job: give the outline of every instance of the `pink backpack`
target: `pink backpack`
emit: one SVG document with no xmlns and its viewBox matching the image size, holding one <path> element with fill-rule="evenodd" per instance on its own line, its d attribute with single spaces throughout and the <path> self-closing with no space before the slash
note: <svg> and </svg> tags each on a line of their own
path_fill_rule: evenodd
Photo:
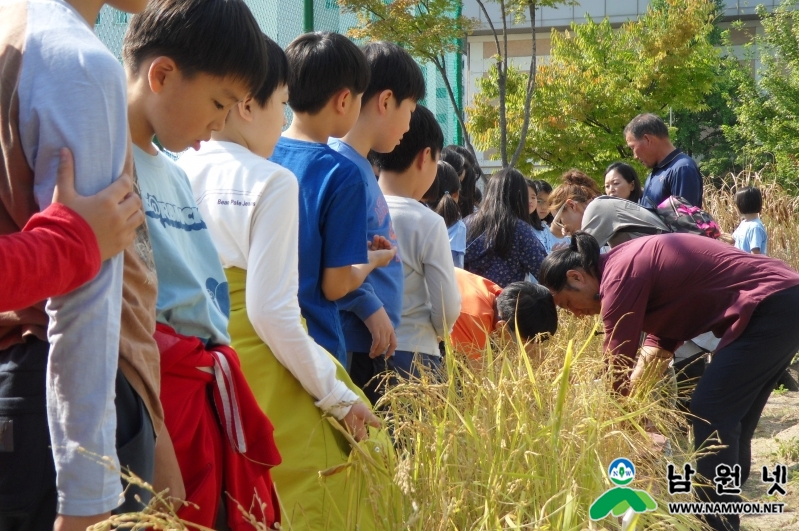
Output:
<svg viewBox="0 0 799 531">
<path fill-rule="evenodd" d="M 687 233 L 705 236 L 716 239 L 720 237 L 721 233 L 720 228 L 710 214 L 698 207 L 692 205 L 682 197 L 678 196 L 670 196 L 659 204 L 655 212 L 668 227 L 675 233 Z"/>
</svg>

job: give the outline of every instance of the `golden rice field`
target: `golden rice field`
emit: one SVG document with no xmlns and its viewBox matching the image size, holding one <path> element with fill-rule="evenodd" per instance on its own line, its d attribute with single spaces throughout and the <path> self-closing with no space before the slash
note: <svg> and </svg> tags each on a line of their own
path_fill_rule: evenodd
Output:
<svg viewBox="0 0 799 531">
<path fill-rule="evenodd" d="M 448 352 L 444 382 L 429 379 L 398 385 L 387 392 L 383 403 L 391 413 L 384 420 L 395 441 L 396 455 L 382 454 L 382 458 L 367 450 L 370 443 L 359 443 L 346 468 L 319 474 L 322 482 L 328 473 L 363 474 L 378 530 L 544 530 L 623 529 L 620 519 L 611 517 L 592 523 L 587 516 L 591 502 L 613 485 L 607 477 L 607 465 L 617 457 L 629 457 L 638 469 L 632 487 L 648 491 L 658 504 L 658 510 L 643 514 L 626 529 L 697 530 L 702 526 L 693 517 L 668 515 L 666 501 L 686 501 L 685 496 L 666 493 L 665 466 L 670 460 L 679 466 L 692 459 L 690 439 L 684 434 L 685 420 L 675 413 L 671 390 L 654 382 L 631 398 L 611 394 L 601 350 L 602 336 L 596 336 L 594 319 L 578 320 L 563 313 L 558 333 L 549 342 L 524 350 L 512 344 L 497 344 L 486 352 L 482 363 L 476 366 L 464 361 L 456 352 Z M 795 220 L 799 214 L 799 199 L 788 196 L 775 185 L 762 182 L 756 172 L 734 176 L 719 190 L 706 187 L 705 208 L 717 219 L 725 232 L 732 232 L 739 221 L 729 187 L 742 183 L 759 185 L 764 193 L 763 220 L 768 230 L 770 254 L 798 266 L 799 232 Z M 96 528 L 114 524 L 151 526 L 162 529 L 186 529 L 173 513 L 158 511 L 152 506 L 140 514 L 119 517 Z M 654 427 L 670 441 L 670 456 L 645 433 Z M 358 529 L 351 515 L 341 515 L 342 522 L 330 529 Z M 283 522 L 283 529 L 291 529 L 291 522 Z"/>
</svg>

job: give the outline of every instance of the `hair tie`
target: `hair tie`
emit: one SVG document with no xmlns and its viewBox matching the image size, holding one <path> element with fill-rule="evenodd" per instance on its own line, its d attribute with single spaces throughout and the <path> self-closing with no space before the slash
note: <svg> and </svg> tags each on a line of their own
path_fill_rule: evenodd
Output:
<svg viewBox="0 0 799 531">
<path fill-rule="evenodd" d="M 444 191 L 444 193 L 445 195 L 449 196 L 451 195 L 449 191 Z"/>
</svg>

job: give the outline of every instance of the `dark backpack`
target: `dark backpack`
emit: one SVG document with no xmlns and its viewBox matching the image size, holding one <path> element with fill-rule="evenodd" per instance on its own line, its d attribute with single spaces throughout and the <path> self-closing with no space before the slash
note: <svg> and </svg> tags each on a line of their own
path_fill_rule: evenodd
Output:
<svg viewBox="0 0 799 531">
<path fill-rule="evenodd" d="M 681 196 L 670 196 L 659 204 L 655 212 L 662 221 L 675 233 L 690 233 L 717 239 L 721 236 L 721 230 L 710 214 L 698 207 L 692 205 Z"/>
</svg>

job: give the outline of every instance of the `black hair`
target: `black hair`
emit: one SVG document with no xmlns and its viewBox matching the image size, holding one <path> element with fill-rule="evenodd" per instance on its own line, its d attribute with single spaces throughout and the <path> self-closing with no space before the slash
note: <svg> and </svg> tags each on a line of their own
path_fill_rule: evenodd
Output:
<svg viewBox="0 0 799 531">
<path fill-rule="evenodd" d="M 530 223 L 536 231 L 540 231 L 544 229 L 544 227 L 540 218 L 537 211 L 537 200 L 536 205 L 533 209 L 533 211 L 530 215 Z M 533 191 L 533 195 L 537 197 L 538 189 L 536 186 L 535 181 L 529 179 L 525 179 L 528 189 Z"/>
<path fill-rule="evenodd" d="M 457 177 L 460 178 L 461 173 L 465 170 L 466 162 L 464 157 L 456 151 L 447 146 L 442 150 L 440 158 L 451 166 L 455 171 Z"/>
<path fill-rule="evenodd" d="M 518 220 L 529 223 L 529 207 L 526 182 L 524 176 L 517 170 L 508 168 L 499 171 L 490 178 L 486 190 L 485 199 L 479 210 L 470 219 L 467 229 L 467 244 L 485 233 L 486 247 L 493 249 L 494 254 L 502 259 L 506 259 L 511 251 Z"/>
<path fill-rule="evenodd" d="M 132 17 L 124 38 L 123 55 L 125 63 L 133 73 L 137 73 L 142 62 L 150 58 L 164 56 L 171 58 L 184 76 L 189 77 L 202 73 L 221 78 L 233 78 L 246 84 L 250 92 L 254 92 L 260 88 L 268 74 L 268 62 L 266 45 L 263 34 L 251 12 L 243 0 L 151 0 L 143 12 Z"/>
<path fill-rule="evenodd" d="M 735 195 L 735 202 L 738 209 L 741 214 L 760 214 L 762 209 L 762 195 L 760 189 L 750 186 L 738 190 Z"/>
<path fill-rule="evenodd" d="M 263 107 L 278 87 L 288 84 L 289 74 L 289 67 L 288 60 L 284 51 L 276 42 L 266 35 L 264 37 L 267 51 L 268 73 L 263 84 L 253 95 L 253 99 L 257 102 L 259 106 Z"/>
<path fill-rule="evenodd" d="M 370 160 L 381 170 L 390 171 L 399 173 L 403 172 L 409 168 L 418 154 L 426 148 L 430 148 L 432 157 L 437 158 L 443 147 L 444 139 L 442 130 L 431 110 L 418 104 L 410 119 L 409 129 L 403 136 L 399 144 L 389 153 L 374 153 Z"/>
<path fill-rule="evenodd" d="M 626 126 L 623 132 L 625 136 L 629 133 L 636 139 L 640 139 L 646 134 L 661 138 L 669 138 L 668 128 L 661 118 L 651 113 L 642 113 L 633 118 Z"/>
<path fill-rule="evenodd" d="M 536 190 L 536 195 L 543 193 L 548 195 L 552 193 L 553 189 L 550 183 L 544 180 L 532 180 Z M 548 215 L 544 217 L 541 221 L 551 224 L 554 218 L 553 214 L 548 211 Z"/>
<path fill-rule="evenodd" d="M 377 41 L 365 45 L 362 49 L 370 69 L 370 81 L 362 97 L 362 103 L 369 101 L 372 97 L 385 90 L 391 90 L 398 106 L 407 98 L 417 102 L 425 97 L 426 92 L 425 79 L 421 68 L 405 50 L 396 44 L 383 41 Z"/>
<path fill-rule="evenodd" d="M 548 289 L 543 286 L 529 282 L 514 282 L 504 288 L 496 300 L 498 318 L 505 321 L 512 334 L 517 331 L 523 342 L 534 340 L 538 336 L 542 339 L 547 339 L 556 333 L 558 324 L 557 310 L 552 295 Z"/>
<path fill-rule="evenodd" d="M 461 190 L 458 201 L 458 205 L 460 209 L 462 218 L 471 215 L 474 211 L 476 199 L 481 192 L 476 187 L 477 179 L 483 174 L 474 157 L 469 150 L 462 146 L 455 145 L 451 145 L 444 148 L 460 154 L 463 157 L 465 162 L 464 166 L 466 171 L 464 178 L 461 182 Z"/>
<path fill-rule="evenodd" d="M 597 240 L 587 232 L 577 231 L 572 236 L 569 246 L 552 251 L 543 261 L 537 278 L 542 285 L 554 292 L 560 292 L 567 284 L 567 271 L 582 269 L 587 273 L 600 280 L 598 265 L 600 256 L 600 250 Z"/>
<path fill-rule="evenodd" d="M 370 69 L 363 52 L 345 36 L 330 32 L 314 32 L 301 35 L 293 40 L 285 49 L 290 68 L 289 83 L 289 104 L 293 111 L 311 114 L 317 114 L 326 106 L 333 96 L 342 90 L 347 89 L 355 96 L 363 93 L 369 85 Z"/>
<path fill-rule="evenodd" d="M 460 182 L 457 174 L 454 168 L 447 162 L 440 160 L 437 166 L 436 182 L 437 186 L 437 192 L 432 202 L 431 206 L 438 214 L 444 218 L 445 223 L 448 228 L 458 222 L 461 218 L 458 206 L 452 195 L 460 192 Z"/>
<path fill-rule="evenodd" d="M 483 201 L 483 195 L 480 189 L 475 187 L 474 192 L 474 207 L 477 208 Z"/>
<path fill-rule="evenodd" d="M 638 203 L 642 196 L 642 186 L 638 175 L 634 168 L 630 165 L 622 162 L 614 162 L 607 167 L 604 173 L 605 178 L 612 170 L 618 172 L 625 180 L 625 181 L 634 185 L 629 198 L 626 198 L 632 202 Z"/>
</svg>

